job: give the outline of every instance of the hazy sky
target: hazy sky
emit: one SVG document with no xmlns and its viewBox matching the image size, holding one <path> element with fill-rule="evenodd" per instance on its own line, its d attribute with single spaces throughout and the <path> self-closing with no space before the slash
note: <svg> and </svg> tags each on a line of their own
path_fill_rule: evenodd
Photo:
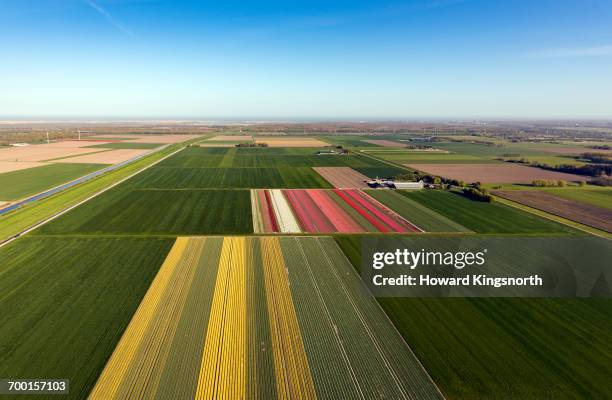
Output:
<svg viewBox="0 0 612 400">
<path fill-rule="evenodd" d="M 66 0 L 0 0 L 0 118 L 23 117 L 57 118 L 70 117 L 162 118 L 225 117 L 275 118 L 306 117 L 351 118 L 612 118 L 612 1 L 517 0 L 341 1 L 324 0 L 290 1 Z"/>
</svg>

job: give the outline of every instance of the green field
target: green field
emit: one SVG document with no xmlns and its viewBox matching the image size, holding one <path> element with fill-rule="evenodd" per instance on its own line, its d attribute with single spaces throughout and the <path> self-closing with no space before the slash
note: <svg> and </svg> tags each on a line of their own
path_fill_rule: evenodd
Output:
<svg viewBox="0 0 612 400">
<path fill-rule="evenodd" d="M 608 398 L 612 388 L 610 366 L 612 362 L 612 299 L 553 299 L 471 298 L 378 298 L 380 304 L 448 399 L 545 399 Z M 355 267 L 360 268 L 360 238 L 356 236 L 343 236 L 336 239 Z"/>
<path fill-rule="evenodd" d="M 0 174 L 0 200 L 18 200 L 45 190 L 73 180 L 89 173 L 93 172 L 106 166 L 99 164 L 84 164 L 57 163 L 21 170 L 8 172 Z"/>
<path fill-rule="evenodd" d="M 116 170 L 105 173 L 91 180 L 56 194 L 41 201 L 34 202 L 20 208 L 2 216 L 0 220 L 0 240 L 5 239 L 20 232 L 22 230 L 45 219 L 58 212 L 85 199 L 100 190 L 126 177 L 177 150 L 180 145 L 173 145 L 162 150 L 153 152 L 138 160 Z"/>
<path fill-rule="evenodd" d="M 382 178 L 392 178 L 398 175 L 404 174 L 408 172 L 407 169 L 402 169 L 398 167 L 394 167 L 389 165 L 382 167 L 358 167 L 352 168 L 355 170 L 373 179 L 377 177 Z"/>
<path fill-rule="evenodd" d="M 33 234 L 124 234 L 143 235 L 148 234 L 167 235 L 253 233 L 252 225 L 250 195 L 249 190 L 170 190 L 144 189 L 130 190 L 129 181 L 119 187 L 112 189 L 40 228 Z"/>
<path fill-rule="evenodd" d="M 407 197 L 477 233 L 521 233 L 525 234 L 548 233 L 565 233 L 576 232 L 575 230 L 566 226 L 519 210 L 502 204 L 481 202 L 470 200 L 458 194 L 440 191 L 428 190 L 422 191 L 401 192 Z"/>
<path fill-rule="evenodd" d="M 170 248 L 173 240 L 116 238 L 110 239 L 38 238 L 23 238 L 1 250 L 0 255 L 0 357 L 0 375 L 4 378 L 66 378 L 70 380 L 70 395 L 64 398 L 81 399 L 87 396 L 147 289 Z"/>
<path fill-rule="evenodd" d="M 175 156 L 162 162 L 159 166 L 164 167 L 199 168 L 207 167 L 228 168 L 272 167 L 276 168 L 293 167 L 333 166 L 356 167 L 389 167 L 386 163 L 358 154 L 338 156 L 326 155 L 319 156 L 315 153 L 320 149 L 299 148 L 208 148 L 190 147 Z"/>
<path fill-rule="evenodd" d="M 310 167 L 254 168 L 187 168 L 153 167 L 135 178 L 130 185 L 134 187 L 171 189 L 176 188 L 192 189 L 203 188 L 330 188 L 332 186 Z"/>
<path fill-rule="evenodd" d="M 106 143 L 88 146 L 86 148 L 95 148 L 118 149 L 153 149 L 162 146 L 162 144 L 156 143 L 142 143 L 134 142 L 136 143 L 126 142 L 120 142 L 116 143 Z"/>
<path fill-rule="evenodd" d="M 612 209 L 612 190 L 608 189 L 571 188 L 560 188 L 556 189 L 552 188 L 547 188 L 543 190 L 557 196 L 578 202 L 585 203 L 605 208 Z"/>
<path fill-rule="evenodd" d="M 344 147 L 361 147 L 374 148 L 381 147 L 374 144 L 363 142 L 363 140 L 377 139 L 377 136 L 359 136 L 355 135 L 335 136 L 320 135 L 316 137 L 323 141 L 336 145 L 340 145 Z"/>
<path fill-rule="evenodd" d="M 388 190 L 368 190 L 367 193 L 418 227 L 427 232 L 470 232 L 470 230 L 455 222 L 413 200 L 402 191 Z"/>
<path fill-rule="evenodd" d="M 418 152 L 407 150 L 387 150 L 375 151 L 367 150 L 367 153 L 376 157 L 399 164 L 420 163 L 471 163 L 494 162 L 496 161 L 484 158 L 466 154 L 448 153 L 424 152 Z"/>
</svg>

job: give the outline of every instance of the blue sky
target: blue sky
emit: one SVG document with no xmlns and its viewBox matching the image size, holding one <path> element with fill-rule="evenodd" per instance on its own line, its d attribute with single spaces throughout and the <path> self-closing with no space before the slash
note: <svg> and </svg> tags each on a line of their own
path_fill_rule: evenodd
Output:
<svg viewBox="0 0 612 400">
<path fill-rule="evenodd" d="M 27 117 L 50 118 L 280 118 L 416 119 L 429 118 L 612 118 L 612 1 L 580 0 L 528 0 L 300 1 L 266 1 L 74 0 L 0 0 L 0 118 Z"/>
</svg>

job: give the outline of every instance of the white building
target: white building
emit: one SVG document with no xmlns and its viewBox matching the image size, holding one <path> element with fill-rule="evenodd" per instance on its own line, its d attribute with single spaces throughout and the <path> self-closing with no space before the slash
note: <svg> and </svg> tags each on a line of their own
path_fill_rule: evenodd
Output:
<svg viewBox="0 0 612 400">
<path fill-rule="evenodd" d="M 423 181 L 422 180 L 418 182 L 391 182 L 393 186 L 397 189 L 423 189 L 424 185 Z"/>
</svg>

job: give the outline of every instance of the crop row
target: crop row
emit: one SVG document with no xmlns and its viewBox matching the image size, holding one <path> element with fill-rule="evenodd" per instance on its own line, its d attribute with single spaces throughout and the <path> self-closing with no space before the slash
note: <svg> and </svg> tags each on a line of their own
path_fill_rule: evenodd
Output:
<svg viewBox="0 0 612 400">
<path fill-rule="evenodd" d="M 90 398 L 309 398 L 370 398 L 383 396 L 390 398 L 439 398 L 437 390 L 408 348 L 371 297 L 363 289 L 362 284 L 333 240 L 329 238 L 227 237 L 178 238 L 98 380 Z"/>
<path fill-rule="evenodd" d="M 361 190 L 347 189 L 335 189 L 331 191 L 321 190 L 253 190 L 251 197 L 254 229 L 256 233 L 269 233 L 273 232 L 294 233 L 302 232 L 317 233 L 331 233 L 335 232 L 346 233 L 375 232 L 418 232 L 420 229 Z"/>
</svg>

